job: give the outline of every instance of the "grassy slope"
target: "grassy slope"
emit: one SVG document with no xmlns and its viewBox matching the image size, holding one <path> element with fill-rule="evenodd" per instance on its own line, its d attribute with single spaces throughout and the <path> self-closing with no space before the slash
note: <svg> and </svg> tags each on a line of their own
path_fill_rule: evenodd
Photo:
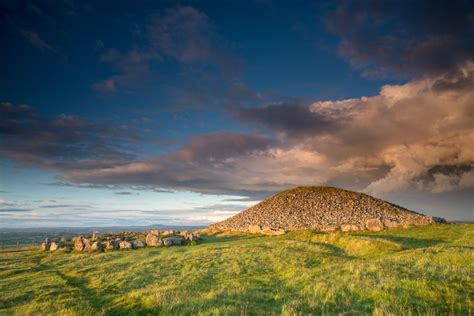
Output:
<svg viewBox="0 0 474 316">
<path fill-rule="evenodd" d="M 455 314 L 472 315 L 474 307 L 474 225 L 441 225 L 434 227 L 419 227 L 407 229 L 395 229 L 378 233 L 356 233 L 322 234 L 314 232 L 296 232 L 277 237 L 239 235 L 222 237 L 208 236 L 199 245 L 102 253 L 42 253 L 30 250 L 0 252 L 0 314 L 24 314 L 52 313 L 64 315 L 77 314 L 220 314 L 332 314 L 336 312 L 386 314 L 392 312 L 396 314 Z"/>
</svg>

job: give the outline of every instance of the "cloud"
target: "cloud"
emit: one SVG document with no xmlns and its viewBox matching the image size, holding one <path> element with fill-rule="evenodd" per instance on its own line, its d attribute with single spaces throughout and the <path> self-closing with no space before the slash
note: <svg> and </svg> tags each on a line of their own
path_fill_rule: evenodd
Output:
<svg viewBox="0 0 474 316">
<path fill-rule="evenodd" d="M 469 1 L 390 1 L 382 5 L 376 1 L 343 1 L 338 4 L 334 11 L 328 15 L 327 22 L 328 28 L 340 37 L 339 50 L 340 54 L 349 60 L 352 66 L 362 71 L 365 76 L 372 77 L 382 77 L 393 74 L 411 77 L 419 77 L 425 75 L 438 75 L 451 70 L 474 58 L 474 4 Z"/>
<path fill-rule="evenodd" d="M 30 44 L 44 52 L 56 52 L 56 50 L 52 47 L 44 40 L 43 40 L 37 32 L 29 31 L 22 31 L 22 35 L 28 40 Z"/>
<path fill-rule="evenodd" d="M 85 169 L 109 166 L 128 162 L 133 156 L 131 151 L 136 138 L 117 128 L 110 128 L 101 124 L 88 123 L 76 116 L 62 114 L 54 118 L 47 118 L 39 116 L 28 106 L 24 105 L 16 106 L 2 101 L 0 105 L 0 134 L 2 138 L 0 145 L 0 156 L 24 165 L 59 171 L 84 168 Z"/>
<path fill-rule="evenodd" d="M 121 192 L 116 192 L 113 194 L 120 195 L 139 195 L 139 193 L 137 193 L 126 191 L 119 191 Z"/>
<path fill-rule="evenodd" d="M 302 104 L 296 100 L 290 100 L 288 101 L 270 105 L 263 107 L 241 108 L 235 111 L 234 116 L 237 120 L 264 125 L 268 127 L 293 136 L 304 135 L 314 132 L 323 131 L 327 131 L 332 128 L 333 121 L 327 117 L 311 110 L 308 104 Z"/>
<path fill-rule="evenodd" d="M 250 122 L 264 129 L 266 136 L 231 133 L 213 133 L 195 138 L 178 150 L 161 156 L 154 160 L 134 161 L 124 165 L 88 170 L 80 170 L 64 173 L 61 180 L 75 183 L 108 184 L 167 188 L 212 193 L 228 193 L 246 196 L 265 191 L 270 192 L 297 185 L 331 184 L 365 190 L 378 195 L 409 190 L 420 190 L 436 193 L 472 187 L 474 128 L 472 124 L 474 109 L 474 90 L 466 88 L 465 82 L 470 82 L 474 76 L 474 63 L 468 62 L 454 72 L 413 80 L 405 84 L 383 86 L 379 94 L 375 96 L 333 101 L 319 101 L 308 105 L 287 102 L 259 108 L 246 108 L 237 111 L 236 116 L 241 122 Z"/>
<path fill-rule="evenodd" d="M 234 162 L 236 158 L 244 156 L 251 156 L 269 148 L 273 141 L 261 136 L 252 136 L 243 134 L 226 132 L 208 134 L 195 138 L 178 150 L 161 156 L 157 160 L 143 161 L 135 161 L 128 164 L 109 168 L 95 169 L 90 172 L 77 170 L 65 173 L 61 178 L 62 181 L 76 183 L 85 183 L 95 185 L 117 185 L 138 186 L 144 188 L 167 188 L 175 190 L 188 190 L 206 193 L 244 192 L 250 193 L 252 188 L 246 187 L 244 183 L 231 179 L 230 175 L 236 172 Z M 246 173 L 242 171 L 242 176 Z"/>
</svg>

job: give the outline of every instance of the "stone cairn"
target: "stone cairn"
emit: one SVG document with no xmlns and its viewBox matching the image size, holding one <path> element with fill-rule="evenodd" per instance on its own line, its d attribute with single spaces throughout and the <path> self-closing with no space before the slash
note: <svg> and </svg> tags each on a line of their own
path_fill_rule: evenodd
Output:
<svg viewBox="0 0 474 316">
<path fill-rule="evenodd" d="M 230 231 L 269 235 L 279 235 L 284 234 L 288 231 L 311 229 L 327 232 L 339 230 L 345 232 L 364 230 L 377 232 L 387 228 L 437 224 L 447 222 L 443 219 L 424 215 L 362 193 L 355 192 L 332 187 L 298 187 L 293 189 L 281 192 L 223 221 L 210 226 L 200 233 L 216 233 Z"/>
<path fill-rule="evenodd" d="M 128 250 L 149 247 L 164 247 L 176 245 L 184 245 L 194 243 L 198 241 L 200 237 L 199 235 L 191 232 L 170 230 L 164 231 L 152 230 L 145 233 L 135 233 L 127 232 L 103 234 L 96 232 L 89 238 L 82 236 L 77 236 L 72 239 L 73 247 L 67 247 L 63 246 L 64 240 L 62 242 L 58 240 L 46 238 L 40 247 L 40 251 L 61 251 L 68 252 L 73 250 L 79 252 L 88 252 L 110 250 Z"/>
</svg>

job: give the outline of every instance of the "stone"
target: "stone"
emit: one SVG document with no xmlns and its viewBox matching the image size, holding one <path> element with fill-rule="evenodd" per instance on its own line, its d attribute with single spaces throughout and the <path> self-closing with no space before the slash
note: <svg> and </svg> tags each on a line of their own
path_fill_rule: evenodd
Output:
<svg viewBox="0 0 474 316">
<path fill-rule="evenodd" d="M 50 245 L 50 246 L 49 250 L 51 251 L 55 251 L 61 248 L 62 247 L 61 242 L 57 242 L 53 241 Z"/>
<path fill-rule="evenodd" d="M 385 227 L 389 228 L 393 228 L 401 226 L 402 224 L 398 222 L 389 220 L 388 219 L 384 219 L 383 224 Z"/>
<path fill-rule="evenodd" d="M 120 248 L 120 240 L 107 240 L 105 244 L 106 249 L 113 250 L 119 250 Z"/>
<path fill-rule="evenodd" d="M 151 233 L 148 233 L 146 237 L 146 241 L 145 241 L 148 247 L 149 246 L 154 247 L 162 245 L 161 244 L 161 238 L 154 234 L 150 232 Z"/>
<path fill-rule="evenodd" d="M 74 242 L 74 250 L 77 251 L 83 251 L 85 246 L 85 245 L 83 241 L 84 238 L 81 236 L 77 236 L 73 238 Z"/>
<path fill-rule="evenodd" d="M 356 231 L 360 230 L 360 227 L 358 225 L 352 224 L 342 224 L 340 228 L 342 232 L 345 232 Z"/>
<path fill-rule="evenodd" d="M 43 242 L 40 247 L 40 250 L 43 251 L 48 251 L 50 248 L 50 244 L 45 242 Z"/>
<path fill-rule="evenodd" d="M 68 247 L 62 247 L 58 249 L 58 251 L 65 252 L 70 252 L 72 249 Z"/>
<path fill-rule="evenodd" d="M 167 230 L 163 232 L 160 234 L 163 236 L 172 236 L 176 235 L 176 234 L 175 230 Z"/>
<path fill-rule="evenodd" d="M 147 245 L 147 243 L 143 240 L 135 240 L 133 241 L 132 242 L 132 247 L 135 249 L 141 248 L 145 248 Z"/>
<path fill-rule="evenodd" d="M 163 242 L 164 246 L 181 245 L 183 244 L 184 240 L 182 237 L 178 236 L 174 236 L 170 237 L 163 239 Z"/>
<path fill-rule="evenodd" d="M 100 233 L 96 231 L 97 232 L 94 232 L 91 239 L 94 240 L 98 240 L 102 238 L 101 234 Z"/>
<path fill-rule="evenodd" d="M 262 231 L 262 227 L 259 225 L 249 225 L 247 229 L 249 233 L 255 234 L 257 233 L 261 233 Z"/>
<path fill-rule="evenodd" d="M 91 246 L 90 249 L 90 250 L 95 251 L 103 251 L 104 249 L 105 248 L 103 243 L 99 241 L 94 242 Z"/>
<path fill-rule="evenodd" d="M 133 248 L 132 244 L 128 241 L 121 241 L 119 245 L 120 249 L 120 250 L 127 249 L 133 249 Z"/>
<path fill-rule="evenodd" d="M 83 238 L 82 241 L 84 245 L 84 249 L 83 250 L 88 252 L 91 251 L 91 241 L 89 239 Z"/>
<path fill-rule="evenodd" d="M 381 220 L 377 218 L 373 218 L 366 221 L 365 224 L 367 230 L 376 232 L 381 231 L 384 229 L 384 226 Z"/>
</svg>

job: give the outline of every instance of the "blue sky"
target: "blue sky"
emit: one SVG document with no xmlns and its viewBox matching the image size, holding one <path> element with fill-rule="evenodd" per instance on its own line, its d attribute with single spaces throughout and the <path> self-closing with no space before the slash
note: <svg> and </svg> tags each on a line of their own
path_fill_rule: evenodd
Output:
<svg viewBox="0 0 474 316">
<path fill-rule="evenodd" d="M 323 2 L 247 1 L 243 2 L 189 1 L 96 2 L 80 1 L 1 1 L 0 12 L 2 50 L 0 62 L 1 145 L 0 225 L 5 227 L 172 224 L 205 224 L 227 217 L 277 191 L 297 185 L 333 185 L 366 192 L 419 211 L 452 219 L 473 220 L 474 155 L 470 146 L 474 131 L 472 122 L 474 57 L 472 2 L 422 1 L 391 3 L 384 8 L 371 1 Z"/>
</svg>

